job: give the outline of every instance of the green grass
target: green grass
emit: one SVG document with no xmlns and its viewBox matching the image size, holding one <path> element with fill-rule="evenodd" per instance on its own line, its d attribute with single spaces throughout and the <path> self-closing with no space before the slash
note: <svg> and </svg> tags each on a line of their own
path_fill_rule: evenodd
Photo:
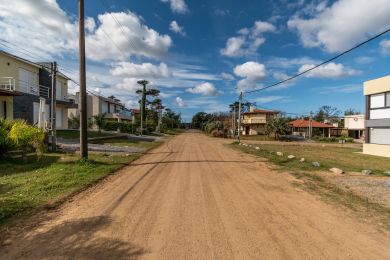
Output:
<svg viewBox="0 0 390 260">
<path fill-rule="evenodd" d="M 182 129 L 168 129 L 163 131 L 165 132 L 163 133 L 170 135 L 177 135 L 182 133 L 186 130 Z"/>
<path fill-rule="evenodd" d="M 57 137 L 65 139 L 79 139 L 80 134 L 79 130 L 57 130 L 56 133 L 57 133 Z M 100 133 L 97 131 L 88 131 L 88 138 L 112 136 L 116 134 L 108 133 Z"/>
<path fill-rule="evenodd" d="M 146 142 L 142 141 L 138 142 L 132 141 L 127 138 L 113 138 L 115 139 L 97 140 L 91 143 L 109 145 L 113 146 L 128 147 L 133 147 L 142 148 L 147 150 L 152 148 L 156 146 L 156 143 L 161 143 L 159 142 Z"/>
<path fill-rule="evenodd" d="M 265 135 L 248 135 L 246 136 L 240 136 L 241 140 L 246 140 L 251 141 L 249 140 L 256 141 L 275 141 L 275 138 L 271 136 Z"/>
<path fill-rule="evenodd" d="M 124 155 L 90 154 L 88 162 L 80 162 L 79 155 L 60 153 L 45 154 L 41 160 L 37 161 L 34 155 L 30 155 L 28 164 L 22 164 L 20 158 L 12 159 L 0 160 L 0 226 L 6 224 L 23 216 L 27 216 L 33 213 L 49 203 L 54 203 L 98 181 L 104 177 L 125 165 L 130 163 L 139 157 L 139 155 L 132 155 L 128 156 Z M 152 143 L 148 148 L 150 149 L 158 146 L 160 143 Z"/>
<path fill-rule="evenodd" d="M 269 144 L 253 145 L 261 148 L 261 150 L 255 150 L 255 149 L 235 144 L 233 146 L 246 152 L 266 158 L 271 162 L 284 168 L 290 170 L 308 170 L 312 171 L 321 170 L 327 170 L 334 167 L 340 168 L 347 172 L 360 172 L 365 169 L 371 169 L 375 175 L 383 175 L 383 172 L 390 170 L 390 158 L 385 158 L 369 155 L 361 154 L 361 149 L 357 148 L 326 146 L 325 147 L 319 146 L 282 144 Z M 321 167 L 317 168 L 312 166 L 312 162 L 316 161 L 320 163 Z M 291 160 L 287 158 L 288 155 L 292 155 L 296 156 L 296 159 Z M 298 162 L 301 157 L 306 158 L 304 163 Z M 284 156 L 277 156 L 276 152 L 283 152 Z"/>
</svg>

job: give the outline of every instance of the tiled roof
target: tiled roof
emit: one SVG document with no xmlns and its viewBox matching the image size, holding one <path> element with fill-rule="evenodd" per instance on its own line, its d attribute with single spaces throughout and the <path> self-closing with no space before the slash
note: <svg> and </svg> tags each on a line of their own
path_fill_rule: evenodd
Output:
<svg viewBox="0 0 390 260">
<path fill-rule="evenodd" d="M 296 120 L 288 123 L 290 126 L 294 127 L 309 128 L 310 122 L 309 120 L 299 119 Z M 315 128 L 334 128 L 334 126 L 328 124 L 322 123 L 312 120 L 312 127 Z"/>
</svg>

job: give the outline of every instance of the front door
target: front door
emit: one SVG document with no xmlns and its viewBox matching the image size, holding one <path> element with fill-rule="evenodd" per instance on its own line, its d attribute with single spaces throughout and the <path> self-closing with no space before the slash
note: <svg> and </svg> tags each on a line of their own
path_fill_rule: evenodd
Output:
<svg viewBox="0 0 390 260">
<path fill-rule="evenodd" d="M 249 135 L 250 133 L 250 126 L 246 126 L 245 129 L 245 135 Z"/>
</svg>

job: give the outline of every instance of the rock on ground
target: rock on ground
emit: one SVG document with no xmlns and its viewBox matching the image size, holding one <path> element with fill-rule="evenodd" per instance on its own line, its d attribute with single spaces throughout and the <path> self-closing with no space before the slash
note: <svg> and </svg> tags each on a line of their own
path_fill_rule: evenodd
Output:
<svg viewBox="0 0 390 260">
<path fill-rule="evenodd" d="M 342 174 L 345 172 L 341 169 L 337 168 L 333 168 L 329 169 L 329 171 L 337 174 Z"/>
<path fill-rule="evenodd" d="M 321 166 L 319 162 L 314 162 L 311 164 L 315 167 L 320 167 Z"/>
<path fill-rule="evenodd" d="M 275 153 L 279 156 L 283 156 L 283 154 L 284 153 L 280 152 Z"/>
</svg>

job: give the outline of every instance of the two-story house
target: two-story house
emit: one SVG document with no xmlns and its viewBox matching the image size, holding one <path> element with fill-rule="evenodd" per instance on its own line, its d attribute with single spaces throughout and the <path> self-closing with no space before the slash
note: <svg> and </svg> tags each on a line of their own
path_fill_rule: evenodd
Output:
<svg viewBox="0 0 390 260">
<path fill-rule="evenodd" d="M 132 122 L 132 114 L 130 110 L 125 107 L 125 105 L 120 102 L 120 100 L 112 96 L 110 97 L 105 97 L 99 94 L 87 94 L 87 117 L 90 118 L 97 115 L 104 114 L 107 120 L 114 120 L 120 122 Z M 68 110 L 68 117 L 80 116 L 79 108 L 72 108 Z M 79 103 L 79 92 L 74 95 L 70 97 L 75 100 L 75 104 L 78 105 Z"/>
<path fill-rule="evenodd" d="M 390 76 L 381 78 L 365 82 L 364 83 L 364 93 L 366 101 L 365 142 L 363 145 L 363 153 L 381 156 L 390 157 Z"/>
<path fill-rule="evenodd" d="M 22 58 L 0 50 L 0 90 L 0 100 L 3 102 L 0 116 L 6 117 L 10 119 L 22 119 L 31 124 L 38 124 L 40 101 L 42 97 L 45 101 L 45 120 L 49 123 L 51 116 L 51 81 L 50 68 L 47 63 L 35 63 Z M 67 110 L 73 103 L 67 98 L 68 86 L 68 78 L 63 74 L 59 72 L 57 75 L 56 89 L 57 93 L 56 98 L 56 129 L 68 129 Z"/>
<path fill-rule="evenodd" d="M 242 127 L 243 127 L 242 131 L 242 135 L 254 135 L 265 134 L 265 125 L 269 120 L 273 118 L 279 113 L 278 111 L 268 110 L 258 110 L 254 109 L 251 105 L 249 112 L 243 113 Z"/>
<path fill-rule="evenodd" d="M 365 121 L 365 115 L 363 114 L 358 114 L 356 115 L 352 115 L 344 116 L 344 129 L 348 131 L 348 136 L 353 138 L 356 139 L 360 139 L 364 137 Z"/>
</svg>

